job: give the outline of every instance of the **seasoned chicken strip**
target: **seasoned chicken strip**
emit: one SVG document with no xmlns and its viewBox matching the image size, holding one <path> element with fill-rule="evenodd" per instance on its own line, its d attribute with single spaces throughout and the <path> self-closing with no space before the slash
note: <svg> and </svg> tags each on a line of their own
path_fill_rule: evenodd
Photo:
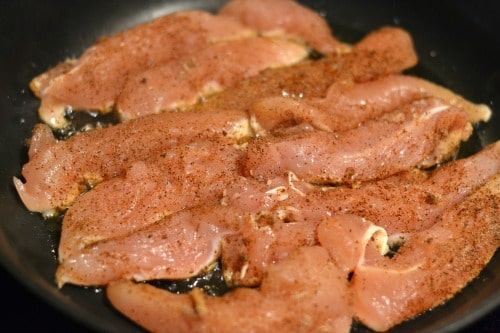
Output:
<svg viewBox="0 0 500 333">
<path fill-rule="evenodd" d="M 353 214 L 363 217 L 384 228 L 391 235 L 403 235 L 424 230 L 432 226 L 441 214 L 460 202 L 468 195 L 474 192 L 491 178 L 500 172 L 500 140 L 467 158 L 449 162 L 431 172 L 428 176 L 405 179 L 401 179 L 401 175 L 374 182 L 368 182 L 355 187 L 345 186 L 334 187 L 321 191 L 311 191 L 304 197 L 294 196 L 281 203 L 276 203 L 273 209 L 284 214 L 288 212 L 287 218 L 288 222 L 299 221 L 319 221 L 336 214 Z"/>
<path fill-rule="evenodd" d="M 246 174 L 264 181 L 291 171 L 301 179 L 318 183 L 349 183 L 383 178 L 402 171 L 418 166 L 428 167 L 445 160 L 455 153 L 461 142 L 469 138 L 472 132 L 472 127 L 467 118 L 467 114 L 462 110 L 447 104 L 436 98 L 428 98 L 415 101 L 377 119 L 367 121 L 356 128 L 339 134 L 320 131 L 307 132 L 279 137 L 252 138 L 249 143 L 244 168 Z"/>
<path fill-rule="evenodd" d="M 230 207 L 222 206 L 215 204 L 209 204 L 178 211 L 156 222 L 135 230 L 131 230 L 130 234 L 113 237 L 91 243 L 77 252 L 73 252 L 60 263 L 56 272 L 56 280 L 59 288 L 68 283 L 72 284 L 92 286 L 105 285 L 112 281 L 123 279 L 131 279 L 139 281 L 159 279 L 182 279 L 198 275 L 218 258 L 220 251 L 220 244 L 223 237 L 234 233 L 241 228 L 251 226 L 251 214 Z"/>
<path fill-rule="evenodd" d="M 307 57 L 308 53 L 305 47 L 296 43 L 275 39 L 255 37 L 210 45 L 193 54 L 189 54 L 172 60 L 144 71 L 128 79 L 117 101 L 117 110 L 121 120 L 127 120 L 149 114 L 179 109 L 183 110 L 196 103 L 235 84 L 239 80 L 247 77 L 257 75 L 262 69 L 288 66 L 296 63 Z"/>
<path fill-rule="evenodd" d="M 198 273 L 221 254 L 225 278 L 228 284 L 239 286 L 255 286 L 259 284 L 271 264 L 285 258 L 297 247 L 317 244 L 316 229 L 319 224 L 337 214 L 355 214 L 371 221 L 388 231 L 389 236 L 397 243 L 401 234 L 406 238 L 410 233 L 425 230 L 432 226 L 443 213 L 456 205 L 499 172 L 500 143 L 495 143 L 477 154 L 466 159 L 454 161 L 436 170 L 428 177 L 405 175 L 362 185 L 358 188 L 340 187 L 327 190 L 293 179 L 278 179 L 257 189 L 250 188 L 251 183 L 238 182 L 228 189 L 221 205 L 213 202 L 185 211 L 180 211 L 153 223 L 154 219 L 144 220 L 141 215 L 155 214 L 146 212 L 140 208 L 118 209 L 116 213 L 117 217 L 123 216 L 122 220 L 109 217 L 97 218 L 81 216 L 82 220 L 76 220 L 71 215 L 78 203 L 69 210 L 71 224 L 63 227 L 61 242 L 61 264 L 56 275 L 60 284 L 71 283 L 90 285 L 106 284 L 110 281 L 123 278 L 140 279 L 174 278 L 189 277 Z M 202 242 L 210 245 L 211 251 L 204 254 L 202 262 L 194 258 L 200 246 L 191 242 Z M 185 232 L 185 241 L 177 242 L 178 231 L 184 224 Z M 155 196 L 142 193 L 137 200 L 155 200 Z M 248 216 L 242 220 L 234 220 L 235 216 Z M 115 229 L 107 221 L 115 221 Z M 152 180 L 142 181 L 146 184 Z"/>
<path fill-rule="evenodd" d="M 306 42 L 319 52 L 328 53 L 341 52 L 348 49 L 348 45 L 344 45 L 335 38 L 326 20 L 319 14 L 295 1 L 289 0 L 275 0 L 271 1 L 261 0 L 231 0 L 218 11 L 218 15 L 235 18 L 244 24 L 250 27 L 269 35 L 277 35 L 286 38 L 295 38 Z"/>
<path fill-rule="evenodd" d="M 359 230 L 372 224 L 376 225 L 376 229 L 365 230 L 389 237 L 391 243 L 396 245 L 417 232 L 421 232 L 433 226 L 443 213 L 453 208 L 500 172 L 500 141 L 485 148 L 473 156 L 447 163 L 431 173 L 415 172 L 395 176 L 379 181 L 362 184 L 356 187 L 343 186 L 311 189 L 298 181 L 276 187 L 276 179 L 268 185 L 252 182 L 238 183 L 226 191 L 227 197 L 225 202 L 229 205 L 240 208 L 261 216 L 253 229 L 244 229 L 223 239 L 221 257 L 225 282 L 234 286 L 256 286 L 261 282 L 266 270 L 269 265 L 286 257 L 293 249 L 303 245 L 312 245 L 317 244 L 316 230 L 332 230 L 335 216 L 355 215 L 366 220 Z M 340 242 L 342 230 L 338 228 L 336 233 L 325 233 L 322 237 L 339 239 L 336 243 L 345 257 L 341 264 L 352 272 L 353 264 L 358 262 L 356 255 L 364 254 L 364 248 L 352 245 L 346 246 Z M 344 240 L 358 239 L 359 234 L 352 233 Z M 280 195 L 272 197 L 273 192 Z"/>
<path fill-rule="evenodd" d="M 359 83 L 377 79 L 392 74 L 398 73 L 415 65 L 417 61 L 417 56 L 413 46 L 413 41 L 407 32 L 402 29 L 385 27 L 368 34 L 354 45 L 352 52 L 340 55 L 333 54 L 316 61 L 306 61 L 290 67 L 266 70 L 257 76 L 242 80 L 232 88 L 226 90 L 216 95 L 200 105 L 199 108 L 220 109 L 250 109 L 253 104 L 264 98 L 271 97 L 284 97 L 296 100 L 319 98 L 325 98 L 329 89 L 348 89 Z M 386 41 L 384 43 L 375 43 L 378 39 Z"/>
<path fill-rule="evenodd" d="M 213 42 L 242 38 L 255 35 L 255 31 L 242 25 L 232 18 L 217 16 L 201 11 L 181 11 L 164 16 L 152 21 L 141 24 L 121 32 L 102 38 L 78 59 L 59 65 L 61 69 L 53 70 L 36 77 L 31 81 L 30 86 L 34 93 L 41 98 L 39 114 L 41 120 L 53 128 L 64 128 L 68 123 L 64 117 L 65 109 L 69 107 L 73 110 L 91 110 L 107 112 L 112 109 L 128 77 L 139 71 L 156 66 L 166 61 L 197 52 Z"/>
<path fill-rule="evenodd" d="M 85 182 L 93 184 L 120 173 L 135 160 L 146 158 L 161 148 L 166 140 L 171 143 L 177 140 L 163 135 L 161 128 L 186 138 L 195 133 L 235 133 L 234 127 L 242 126 L 245 136 L 251 135 L 247 130 L 248 118 L 243 111 L 260 96 L 276 93 L 281 94 L 289 86 L 314 96 L 325 93 L 332 80 L 330 73 L 335 72 L 329 60 L 308 64 L 297 69 L 291 69 L 289 73 L 283 69 L 282 75 L 275 76 L 275 71 L 265 73 L 224 93 L 204 104 L 200 111 L 192 115 L 186 114 L 159 115 L 142 120 L 82 134 L 65 142 L 53 140 L 49 130 L 41 125 L 36 126 L 30 143 L 38 148 L 31 149 L 29 162 L 23 166 L 23 177 L 27 180 L 25 184 L 16 178 L 15 185 L 25 205 L 32 211 L 52 213 L 54 209 L 65 209 L 72 203 L 77 195 L 82 192 Z M 375 32 L 365 39 L 368 46 L 363 46 L 364 40 L 360 41 L 356 47 L 362 49 L 370 49 L 371 40 L 378 34 L 403 35 L 402 39 L 407 40 L 407 34 L 399 29 Z M 355 52 L 341 61 L 347 74 L 351 71 L 356 71 L 356 62 L 349 57 L 358 57 Z M 398 42 L 391 45 L 385 45 L 383 50 L 392 49 L 397 54 L 401 53 L 402 45 Z M 190 129 L 192 134 L 181 134 L 180 128 Z M 414 52 L 410 43 L 404 54 Z M 390 71 L 403 69 L 394 66 Z M 375 68 L 372 73 L 383 73 Z M 315 79 L 322 78 L 323 85 Z M 314 67 L 314 74 L 307 74 Z M 390 57 L 391 51 L 383 52 Z M 368 62 L 367 66 L 378 65 Z M 309 76 L 304 81 L 304 75 Z M 383 69 L 388 67 L 382 64 Z M 209 128 L 206 132 L 203 127 Z"/>
<path fill-rule="evenodd" d="M 48 125 L 39 124 L 35 127 L 30 146 L 28 162 L 23 166 L 22 173 L 25 182 L 18 178 L 14 178 L 14 184 L 24 204 L 30 211 L 39 212 L 49 215 L 54 214 L 70 206 L 81 192 L 86 191 L 86 187 L 94 185 L 104 180 L 120 175 L 136 161 L 147 161 L 156 158 L 171 147 L 193 141 L 217 139 L 231 143 L 243 141 L 251 135 L 248 118 L 245 112 L 220 110 L 220 112 L 200 111 L 185 113 L 170 112 L 143 117 L 113 126 L 82 133 L 63 141 L 55 140 Z"/>
<path fill-rule="evenodd" d="M 234 144 L 212 140 L 195 142 L 170 148 L 155 161 L 148 163 L 140 161 L 134 163 L 123 177 L 115 177 L 99 184 L 94 188 L 78 197 L 74 204 L 65 212 L 58 249 L 58 258 L 61 263 L 68 257 L 75 254 L 81 249 L 97 241 L 129 234 L 168 215 L 185 208 L 220 200 L 227 186 L 239 176 L 239 163 L 243 154 Z"/>
<path fill-rule="evenodd" d="M 500 202 L 500 174 L 495 177 L 459 204 L 443 214 L 442 218 L 431 228 L 415 234 L 400 248 L 393 258 L 384 257 L 373 255 L 365 259 L 354 271 L 351 287 L 354 295 L 355 317 L 368 327 L 376 331 L 385 331 L 396 325 L 444 302 L 456 294 L 483 269 L 500 245 L 500 211 L 498 203 Z"/>
<path fill-rule="evenodd" d="M 346 333 L 350 331 L 352 320 L 352 313 L 347 282 L 337 267 L 331 261 L 325 249 L 316 246 L 297 249 L 284 260 L 270 267 L 260 287 L 256 289 L 240 288 L 219 297 L 206 296 L 200 289 L 194 289 L 188 294 L 177 295 L 146 284 L 135 284 L 129 281 L 117 281 L 107 285 L 106 295 L 116 309 L 149 331 L 160 332 L 288 332 L 319 332 Z"/>
</svg>

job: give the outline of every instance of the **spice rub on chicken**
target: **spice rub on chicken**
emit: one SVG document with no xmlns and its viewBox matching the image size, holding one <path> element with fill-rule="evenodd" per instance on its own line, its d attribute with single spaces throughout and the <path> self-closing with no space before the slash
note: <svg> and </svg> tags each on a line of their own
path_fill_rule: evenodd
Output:
<svg viewBox="0 0 500 333">
<path fill-rule="evenodd" d="M 117 112 L 122 120 L 127 120 L 153 113 L 158 113 L 164 111 L 183 110 L 203 99 L 209 97 L 234 84 L 239 80 L 243 78 L 256 75 L 263 69 L 291 65 L 308 57 L 307 49 L 301 45 L 277 39 L 254 37 L 210 45 L 194 54 L 174 59 L 156 67 L 141 72 L 137 75 L 128 79 L 124 86 L 116 103 Z"/>
<path fill-rule="evenodd" d="M 149 331 L 156 332 L 233 332 L 237 331 L 256 332 L 286 331 L 295 332 L 349 332 L 352 321 L 352 310 L 349 305 L 350 297 L 347 282 L 339 269 L 329 257 L 326 250 L 318 246 L 298 248 L 284 260 L 269 268 L 265 278 L 259 288 L 239 288 L 220 297 L 209 297 L 199 289 L 194 289 L 188 294 L 178 295 L 144 284 L 135 284 L 130 281 L 122 280 L 111 283 L 106 290 L 106 294 L 113 306 Z"/>
<path fill-rule="evenodd" d="M 323 18 L 304 8 L 292 4 L 300 10 L 295 20 L 288 22 L 306 33 L 297 35 L 293 34 L 295 30 L 285 29 L 279 37 L 269 34 L 264 38 L 254 38 L 282 26 L 280 22 L 269 21 L 264 27 L 254 27 L 228 13 L 219 15 L 197 10 L 190 10 L 175 12 L 100 39 L 96 44 L 89 48 L 77 59 L 69 59 L 34 78 L 29 87 L 41 101 L 39 112 L 40 119 L 50 127 L 58 129 L 68 126 L 65 110 L 84 111 L 88 110 L 106 113 L 115 109 L 119 100 L 122 119 L 129 119 L 133 117 L 195 102 L 199 98 L 219 90 L 244 77 L 252 75 L 265 68 L 290 65 L 302 59 L 307 54 L 308 38 L 314 36 L 323 51 L 340 52 L 341 46 L 328 31 L 328 25 Z M 154 108 L 134 111 L 134 107 L 150 107 L 155 103 L 143 101 L 137 104 L 138 95 L 129 96 L 134 87 L 145 87 L 157 90 L 164 89 L 174 90 L 164 98 L 149 91 L 150 96 L 158 99 Z M 183 80 L 182 93 L 176 92 L 176 86 L 168 86 L 174 80 Z M 322 36 L 317 36 L 313 26 L 321 26 L 326 29 Z M 275 8 L 275 12 L 291 7 L 289 1 L 284 1 L 282 8 Z M 224 75 L 210 67 L 217 67 L 222 70 L 221 65 L 226 66 Z M 298 22 L 308 13 L 309 22 Z M 256 9 L 259 5 L 255 3 L 247 7 Z M 289 30 L 295 38 L 286 38 Z M 184 77 L 183 70 L 188 70 L 188 78 Z M 198 70 L 189 70 L 193 66 Z"/>
<path fill-rule="evenodd" d="M 153 158 L 169 147 L 194 140 L 195 135 L 199 139 L 207 139 L 217 132 L 230 139 L 241 142 L 256 134 L 260 136 L 285 124 L 304 123 L 323 130 L 338 131 L 356 127 L 362 121 L 393 110 L 401 104 L 423 96 L 438 96 L 451 103 L 449 96 L 445 96 L 422 80 L 390 76 L 413 65 L 416 57 L 409 35 L 400 28 L 384 28 L 369 34 L 354 45 L 351 53 L 330 56 L 318 61 L 305 61 L 292 66 L 270 69 L 242 81 L 198 105 L 188 115 L 177 112 L 140 117 L 111 127 L 83 133 L 64 141 L 58 141 L 54 139 L 47 125 L 36 125 L 32 136 L 29 156 L 31 160 L 23 166 L 22 175 L 25 181 L 15 180 L 16 187 L 25 205 L 32 211 L 53 214 L 70 206 L 74 200 L 88 185 L 92 186 L 103 180 L 121 173 L 134 161 Z M 482 109 L 481 105 L 471 103 L 454 94 L 453 101 L 463 101 L 471 110 Z M 357 61 L 366 57 L 373 58 L 376 54 L 382 61 Z M 346 105 L 358 116 L 346 117 L 345 109 Z M 358 97 L 365 88 L 367 92 L 365 100 Z M 386 44 L 375 43 L 377 39 L 389 40 Z M 373 75 L 366 79 L 364 72 L 369 72 Z"/>
<path fill-rule="evenodd" d="M 34 129 L 29 151 L 29 161 L 23 166 L 22 173 L 24 184 L 18 177 L 13 180 L 23 202 L 29 210 L 47 215 L 52 215 L 69 207 L 82 192 L 102 181 L 122 174 L 133 162 L 155 159 L 173 146 L 186 144 L 195 140 L 219 140 L 236 144 L 251 135 L 248 118 L 245 112 L 234 110 L 221 112 L 205 111 L 186 113 L 163 113 L 140 118 L 113 126 L 81 133 L 66 140 L 56 140 L 48 126 L 44 124 L 37 124 Z"/>
<path fill-rule="evenodd" d="M 470 156 L 458 158 L 456 152 L 474 133 L 476 123 L 490 121 L 490 107 L 475 103 L 442 86 L 404 72 L 419 62 L 411 35 L 402 28 L 385 26 L 368 33 L 352 45 L 337 40 L 324 17 L 292 0 L 231 0 L 214 13 L 193 10 L 175 12 L 102 39 L 76 59 L 63 62 L 31 80 L 32 91 L 40 98 L 40 123 L 36 125 L 29 141 L 28 161 L 13 182 L 26 209 L 46 217 L 63 214 L 55 284 L 104 287 L 111 306 L 149 331 L 204 332 L 244 330 L 323 332 L 349 332 L 354 321 L 374 331 L 384 331 L 448 300 L 478 274 L 500 246 L 498 211 L 500 158 L 500 141 L 490 142 Z M 196 288 L 184 294 L 174 294 L 148 282 L 195 278 L 219 266 L 229 292 L 213 297 Z M 79 111 L 118 112 L 119 123 L 56 140 L 53 132 L 70 124 L 63 114 L 67 108 Z"/>
<path fill-rule="evenodd" d="M 30 83 L 30 87 L 41 100 L 39 111 L 40 119 L 53 128 L 60 128 L 68 125 L 64 117 L 65 109 L 69 107 L 74 110 L 94 110 L 102 112 L 110 112 L 128 77 L 142 70 L 156 66 L 166 61 L 198 51 L 210 43 L 256 35 L 255 31 L 246 27 L 232 19 L 218 17 L 203 11 L 183 11 L 164 16 L 110 36 L 101 38 L 97 43 L 85 51 L 80 58 L 66 61 L 54 69 L 35 77 Z"/>
<path fill-rule="evenodd" d="M 305 131 L 295 134 L 251 139 L 248 146 L 244 169 L 245 174 L 264 181 L 287 171 L 295 173 L 299 178 L 315 183 L 348 183 L 383 178 L 414 167 L 429 167 L 447 159 L 456 151 L 461 141 L 468 139 L 472 131 L 471 126 L 464 111 L 450 106 L 437 99 L 420 99 L 375 119 L 366 121 L 354 129 L 340 133 L 319 131 Z"/>
</svg>

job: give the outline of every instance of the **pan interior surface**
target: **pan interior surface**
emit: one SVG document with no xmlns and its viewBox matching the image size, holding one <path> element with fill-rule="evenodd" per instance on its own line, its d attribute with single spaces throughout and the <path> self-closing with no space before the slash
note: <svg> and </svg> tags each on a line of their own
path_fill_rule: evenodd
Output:
<svg viewBox="0 0 500 333">
<path fill-rule="evenodd" d="M 143 330 L 120 315 L 107 302 L 102 289 L 67 286 L 59 290 L 54 281 L 57 259 L 56 254 L 60 228 L 59 224 L 28 212 L 18 198 L 12 183 L 12 176 L 19 176 L 21 168 L 27 159 L 26 139 L 30 137 L 33 126 L 38 122 L 37 113 L 39 102 L 29 91 L 28 84 L 33 77 L 68 57 L 77 57 L 101 36 L 119 31 L 174 11 L 195 8 L 214 11 L 225 2 L 220 0 L 162 1 L 158 0 L 138 1 L 47 1 L 22 0 L 1 2 L 0 7 L 0 134 L 2 159 L 0 163 L 0 211 L 4 217 L 0 227 L 0 261 L 13 275 L 50 304 L 92 329 L 105 332 L 143 332 Z M 488 104 L 494 112 L 488 124 L 479 124 L 472 139 L 463 146 L 463 154 L 469 154 L 500 138 L 500 37 L 492 31 L 494 15 L 500 13 L 499 6 L 492 1 L 483 3 L 480 7 L 465 1 L 417 2 L 383 1 L 376 2 L 355 0 L 347 1 L 299 1 L 309 7 L 319 11 L 328 19 L 336 36 L 342 41 L 354 42 L 370 31 L 386 25 L 399 26 L 411 32 L 419 58 L 419 65 L 410 72 L 447 87 L 473 101 Z M 394 328 L 391 332 L 448 332 L 463 329 L 500 305 L 500 260 L 498 252 L 479 276 L 452 300 Z M 353 332 L 371 332 L 359 325 L 353 328 Z"/>
</svg>

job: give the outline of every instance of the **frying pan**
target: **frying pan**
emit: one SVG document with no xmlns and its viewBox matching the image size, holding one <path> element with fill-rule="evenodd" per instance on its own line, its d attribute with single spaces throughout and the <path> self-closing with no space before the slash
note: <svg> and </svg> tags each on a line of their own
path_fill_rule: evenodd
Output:
<svg viewBox="0 0 500 333">
<path fill-rule="evenodd" d="M 216 9 L 225 1 L 219 0 L 177 0 L 107 1 L 85 0 L 67 1 L 5 0 L 0 3 L 0 212 L 0 261 L 2 265 L 2 287 L 13 296 L 2 297 L 3 306 L 15 306 L 27 319 L 14 322 L 19 329 L 31 324 L 57 331 L 142 332 L 140 328 L 120 315 L 109 306 L 102 290 L 67 286 L 59 290 L 55 287 L 56 252 L 60 230 L 57 223 L 42 220 L 39 215 L 28 213 L 13 190 L 12 177 L 20 174 L 21 165 L 26 162 L 26 148 L 24 144 L 37 120 L 38 100 L 32 96 L 27 86 L 32 77 L 67 57 L 77 57 L 101 35 L 113 33 L 169 12 L 191 8 Z M 491 122 L 477 126 L 474 136 L 460 152 L 464 155 L 473 153 L 483 146 L 500 138 L 500 40 L 494 29 L 500 6 L 494 1 L 471 2 L 463 1 L 347 1 L 304 1 L 303 4 L 319 11 L 326 16 L 338 38 L 347 42 L 355 42 L 368 32 L 385 25 L 396 25 L 406 29 L 412 34 L 420 60 L 419 65 L 410 72 L 448 87 L 473 101 L 489 104 L 494 111 Z M 445 304 L 395 328 L 390 332 L 452 332 L 474 328 L 478 331 L 498 328 L 498 306 L 500 302 L 500 257 L 497 253 L 479 277 L 454 298 Z M 0 324 L 14 323 L 8 313 Z M 368 332 L 362 327 L 354 327 L 355 332 Z M 29 311 L 42 311 L 38 315 Z"/>
</svg>

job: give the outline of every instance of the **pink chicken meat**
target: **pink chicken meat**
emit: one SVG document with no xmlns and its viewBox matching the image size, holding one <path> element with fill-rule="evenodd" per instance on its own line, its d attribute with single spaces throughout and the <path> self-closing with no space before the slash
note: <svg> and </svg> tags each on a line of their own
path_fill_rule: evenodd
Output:
<svg viewBox="0 0 500 333">
<path fill-rule="evenodd" d="M 319 131 L 307 132 L 285 136 L 254 138 L 249 142 L 244 168 L 246 174 L 264 181 L 290 170 L 301 179 L 318 183 L 343 183 L 379 179 L 418 166 L 431 166 L 447 159 L 456 151 L 462 141 L 467 140 L 473 131 L 465 112 L 461 109 L 453 107 L 436 98 L 418 100 L 374 120 L 369 120 L 358 127 L 340 134 Z"/>
<path fill-rule="evenodd" d="M 397 177 L 363 185 L 358 188 L 340 187 L 327 190 L 293 179 L 277 179 L 268 184 L 257 183 L 253 186 L 243 178 L 226 188 L 225 198 L 177 213 L 152 223 L 137 216 L 138 220 L 124 218 L 128 223 L 114 227 L 113 217 L 93 218 L 71 208 L 67 226 L 63 224 L 60 253 L 65 255 L 60 264 L 57 276 L 60 284 L 69 283 L 92 285 L 102 285 L 121 278 L 146 279 L 159 278 L 176 278 L 172 274 L 178 271 L 189 272 L 192 266 L 188 264 L 185 268 L 173 258 L 180 256 L 189 256 L 196 252 L 197 245 L 187 241 L 175 242 L 177 226 L 178 216 L 189 216 L 191 220 L 184 219 L 184 224 L 198 226 L 190 228 L 194 242 L 203 238 L 218 251 L 211 253 L 209 262 L 215 261 L 221 253 L 227 282 L 236 285 L 258 285 L 270 263 L 284 258 L 296 247 L 316 244 L 315 229 L 321 221 L 338 214 L 354 214 L 364 217 L 386 229 L 395 242 L 412 234 L 430 228 L 443 212 L 458 204 L 499 172 L 500 143 L 496 143 L 477 154 L 466 159 L 455 161 L 435 171 L 428 177 Z M 116 208 L 118 213 L 131 211 L 133 201 L 122 207 L 108 206 L 106 212 Z M 206 268 L 207 261 L 203 261 L 199 267 L 190 273 L 196 274 Z M 231 216 L 248 216 L 244 222 L 235 223 Z M 199 230 L 217 230 L 215 234 L 207 235 Z M 143 245 L 146 241 L 159 246 L 148 248 Z M 204 221 L 210 221 L 210 228 L 203 227 Z M 184 259 L 184 263 L 196 262 L 195 257 L 190 260 Z M 387 207 L 387 202 L 391 202 L 391 207 Z M 79 214 L 80 219 L 71 214 Z"/>
<path fill-rule="evenodd" d="M 257 75 L 261 70 L 292 65 L 308 57 L 308 51 L 301 45 L 281 40 L 258 37 L 253 37 L 209 45 L 205 48 L 193 54 L 171 60 L 162 65 L 141 72 L 128 80 L 117 100 L 117 112 L 122 120 L 128 120 L 148 114 L 179 109 L 183 110 L 233 85 L 240 80 L 247 77 Z"/>
<path fill-rule="evenodd" d="M 497 174 L 478 190 L 469 196 L 462 202 L 443 214 L 441 218 L 429 229 L 416 233 L 401 247 L 393 258 L 372 255 L 355 269 L 352 281 L 353 303 L 356 318 L 375 331 L 384 331 L 426 310 L 441 304 L 453 296 L 475 277 L 491 258 L 500 245 L 500 210 L 498 204 L 500 197 L 500 176 Z"/>
<path fill-rule="evenodd" d="M 446 88 L 404 72 L 418 63 L 411 35 L 404 29 L 386 26 L 369 33 L 352 45 L 336 39 L 324 15 L 291 0 L 230 0 L 214 13 L 195 10 L 175 12 L 100 39 L 77 59 L 65 60 L 31 80 L 30 87 L 40 101 L 40 123 L 35 126 L 29 144 L 28 161 L 12 182 L 27 209 L 49 217 L 64 213 L 55 276 L 56 285 L 103 286 L 111 306 L 146 330 L 154 332 L 226 332 L 243 331 L 349 332 L 355 320 L 373 331 L 385 331 L 450 299 L 480 272 L 499 248 L 500 142 L 494 142 L 472 156 L 456 159 L 458 149 L 473 133 L 475 123 L 491 119 L 488 105 L 476 104 Z M 229 292 L 219 296 L 209 296 L 197 287 L 184 294 L 175 294 L 154 286 L 147 281 L 194 278 L 212 270 L 218 264 Z M 117 112 L 120 123 L 79 133 L 64 140 L 57 140 L 53 133 L 72 124 L 66 114 L 73 111 Z"/>
<path fill-rule="evenodd" d="M 48 126 L 41 124 L 35 127 L 30 146 L 29 154 L 30 160 L 23 166 L 22 175 L 25 180 L 24 184 L 19 178 L 14 178 L 14 183 L 23 202 L 29 210 L 51 215 L 70 206 L 82 192 L 86 190 L 86 184 L 93 186 L 102 181 L 122 174 L 133 162 L 154 159 L 173 146 L 197 140 L 219 140 L 234 143 L 242 141 L 251 134 L 246 113 L 235 111 L 223 111 L 215 113 L 207 111 L 184 113 L 173 112 L 153 115 L 105 128 L 82 133 L 63 141 L 55 140 Z M 199 127 L 202 123 L 207 127 Z"/>
<path fill-rule="evenodd" d="M 180 279 L 198 275 L 217 259 L 220 252 L 220 243 L 223 237 L 232 233 L 248 224 L 250 214 L 227 207 L 216 208 L 209 204 L 179 211 L 153 223 L 149 224 L 128 234 L 91 243 L 79 251 L 65 258 L 58 267 L 56 274 L 57 283 L 61 287 L 67 283 L 92 286 L 105 285 L 112 281 L 124 278 L 141 281 L 156 279 Z"/>
<path fill-rule="evenodd" d="M 58 250 L 58 256 L 60 263 L 86 246 L 103 239 L 114 238 L 132 233 L 140 228 L 182 209 L 221 199 L 226 188 L 239 175 L 239 164 L 243 154 L 239 149 L 232 144 L 216 141 L 201 141 L 171 148 L 162 156 L 153 162 L 147 163 L 141 161 L 133 164 L 123 177 L 115 177 L 99 184 L 94 188 L 78 197 L 75 203 L 65 212 Z"/>
<path fill-rule="evenodd" d="M 258 289 L 242 288 L 232 291 L 221 297 L 212 297 L 205 295 L 200 289 L 195 289 L 188 294 L 176 295 L 146 284 L 135 284 L 129 281 L 119 281 L 109 284 L 106 290 L 107 297 L 120 312 L 152 332 L 276 332 L 280 331 L 297 332 L 325 332 L 346 333 L 350 331 L 352 316 L 349 293 L 346 280 L 322 247 L 303 247 L 295 251 L 282 261 L 270 267 L 265 278 Z"/>
<path fill-rule="evenodd" d="M 136 26 L 132 28 L 101 39 L 78 59 L 62 65 L 64 69 L 50 71 L 34 78 L 30 84 L 31 89 L 41 98 L 39 113 L 41 120 L 53 128 L 61 128 L 69 125 L 64 117 L 65 109 L 69 107 L 74 110 L 95 110 L 103 112 L 111 111 L 128 77 L 142 70 L 156 66 L 166 61 L 195 52 L 214 42 L 253 36 L 256 32 L 229 18 L 219 17 L 203 11 L 180 11 Z"/>
<path fill-rule="evenodd" d="M 289 67 L 290 72 L 282 68 L 264 72 L 256 77 L 245 80 L 236 86 L 210 99 L 195 112 L 166 114 L 136 119 L 107 128 L 84 133 L 64 141 L 56 141 L 50 132 L 49 126 L 40 124 L 35 127 L 30 143 L 29 160 L 23 167 L 22 174 L 24 182 L 15 177 L 14 183 L 23 202 L 29 210 L 49 215 L 69 207 L 78 195 L 85 190 L 85 182 L 92 186 L 101 181 L 120 174 L 134 161 L 153 158 L 163 149 L 176 144 L 210 137 L 214 134 L 221 135 L 227 132 L 229 138 L 240 140 L 251 135 L 249 126 L 250 118 L 246 109 L 259 98 L 271 95 L 282 94 L 284 89 L 292 94 L 294 89 L 298 89 L 307 96 L 322 96 L 335 79 L 335 58 L 334 62 L 324 61 Z M 403 69 L 413 64 L 415 56 L 408 34 L 400 29 L 385 29 L 373 33 L 358 43 L 356 48 L 384 53 L 386 61 L 402 58 L 397 66 L 391 67 L 382 62 L 368 62 L 365 68 L 378 75 L 382 75 Z M 354 53 L 343 60 L 345 69 L 339 72 L 348 77 L 351 71 L 360 71 L 352 57 L 361 59 L 364 55 Z M 397 36 L 390 45 L 377 50 L 373 40 L 377 37 L 384 38 Z M 350 77 L 350 82 L 357 81 L 356 77 Z M 403 58 L 409 59 L 406 63 Z"/>
<path fill-rule="evenodd" d="M 231 0 L 218 11 L 219 16 L 235 18 L 243 24 L 256 30 L 273 35 L 280 35 L 305 41 L 313 48 L 322 53 L 328 53 L 341 52 L 348 47 L 344 45 L 334 37 L 327 21 L 318 13 L 291 0 L 275 0 L 271 1 L 261 0 Z"/>
<path fill-rule="evenodd" d="M 259 284 L 266 269 L 271 263 L 287 256 L 290 250 L 299 246 L 315 244 L 317 240 L 315 233 L 316 227 L 322 228 L 323 221 L 348 214 L 363 218 L 383 229 L 393 246 L 401 243 L 413 234 L 430 228 L 444 212 L 454 207 L 500 172 L 500 142 L 496 142 L 473 156 L 448 163 L 429 174 L 427 172 L 413 171 L 378 181 L 365 183 L 355 187 L 341 186 L 330 188 L 311 188 L 296 180 L 291 183 L 273 181 L 267 185 L 249 180 L 235 184 L 228 189 L 226 201 L 228 205 L 234 206 L 260 216 L 255 227 L 250 230 L 246 229 L 225 238 L 222 245 L 221 262 L 226 283 L 236 286 L 254 286 Z M 352 249 L 352 245 L 346 245 L 344 251 Z M 270 195 L 279 192 L 279 197 Z"/>
</svg>

